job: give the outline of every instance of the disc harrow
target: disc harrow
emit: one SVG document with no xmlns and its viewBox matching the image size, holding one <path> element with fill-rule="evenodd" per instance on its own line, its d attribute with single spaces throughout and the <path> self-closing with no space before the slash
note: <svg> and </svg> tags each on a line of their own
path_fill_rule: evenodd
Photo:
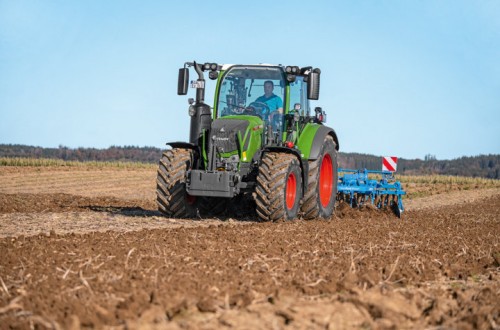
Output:
<svg viewBox="0 0 500 330">
<path fill-rule="evenodd" d="M 339 179 L 338 186 L 338 199 L 349 203 L 351 207 L 359 207 L 369 203 L 380 209 L 386 207 L 392 208 L 400 219 L 404 209 L 402 196 L 406 194 L 402 187 L 400 182 L 395 180 L 393 172 L 362 169 L 358 170 L 338 168 L 338 175 Z M 376 175 L 382 178 L 379 180 L 369 178 L 369 174 Z"/>
</svg>

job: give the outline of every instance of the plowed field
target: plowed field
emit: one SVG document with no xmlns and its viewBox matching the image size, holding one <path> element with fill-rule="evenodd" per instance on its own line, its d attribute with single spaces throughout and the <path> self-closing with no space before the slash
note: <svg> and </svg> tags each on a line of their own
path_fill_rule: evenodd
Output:
<svg viewBox="0 0 500 330">
<path fill-rule="evenodd" d="M 242 218 L 229 215 L 221 219 L 167 219 L 155 211 L 155 171 L 151 169 L 46 168 L 0 167 L 0 329 L 75 329 L 98 328 L 129 329 L 368 329 L 426 328 L 443 329 L 500 329 L 500 189 L 439 189 L 435 195 L 405 200 L 406 211 L 402 221 L 389 212 L 368 208 L 354 210 L 340 204 L 330 221 L 321 220 L 262 223 L 251 213 Z"/>
</svg>

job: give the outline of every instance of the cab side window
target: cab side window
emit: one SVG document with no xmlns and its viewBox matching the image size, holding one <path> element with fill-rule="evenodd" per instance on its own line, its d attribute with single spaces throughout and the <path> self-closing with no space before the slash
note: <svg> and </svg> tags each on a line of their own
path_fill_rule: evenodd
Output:
<svg viewBox="0 0 500 330">
<path fill-rule="evenodd" d="M 288 109 L 289 112 L 293 111 L 296 104 L 300 104 L 300 114 L 303 115 L 309 113 L 309 103 L 307 97 L 307 85 L 304 81 L 302 76 L 298 76 L 294 82 L 290 84 L 290 106 L 289 104 L 290 109 Z"/>
</svg>

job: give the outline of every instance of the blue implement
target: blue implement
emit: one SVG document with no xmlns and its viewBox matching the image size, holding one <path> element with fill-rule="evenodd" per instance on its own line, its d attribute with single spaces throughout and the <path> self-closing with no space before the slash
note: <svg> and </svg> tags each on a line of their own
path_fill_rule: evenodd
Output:
<svg viewBox="0 0 500 330">
<path fill-rule="evenodd" d="M 404 210 L 402 196 L 406 194 L 402 187 L 400 182 L 395 180 L 393 172 L 387 171 L 380 171 L 363 169 L 359 170 L 338 168 L 338 199 L 348 202 L 351 207 L 357 207 L 365 204 L 370 203 L 378 208 L 389 206 L 395 211 L 396 215 L 400 218 Z M 381 176 L 381 180 L 370 179 L 368 174 L 373 174 Z"/>
</svg>

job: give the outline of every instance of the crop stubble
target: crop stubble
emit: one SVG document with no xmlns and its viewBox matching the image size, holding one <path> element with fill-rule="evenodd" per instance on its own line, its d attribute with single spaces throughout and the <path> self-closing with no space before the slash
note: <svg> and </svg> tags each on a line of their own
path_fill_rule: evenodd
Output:
<svg viewBox="0 0 500 330">
<path fill-rule="evenodd" d="M 38 176 L 23 168 L 0 172 L 0 328 L 37 326 L 46 327 L 79 328 L 111 326 L 138 328 L 150 326 L 161 328 L 371 328 L 413 327 L 496 328 L 499 324 L 499 292 L 500 226 L 499 222 L 500 194 L 498 189 L 442 192 L 438 199 L 429 197 L 408 201 L 404 222 L 389 213 L 368 208 L 356 210 L 340 205 L 334 218 L 329 221 L 297 221 L 282 223 L 262 223 L 229 219 L 180 220 L 163 218 L 154 209 L 154 170 L 85 170 L 41 170 Z"/>
</svg>

